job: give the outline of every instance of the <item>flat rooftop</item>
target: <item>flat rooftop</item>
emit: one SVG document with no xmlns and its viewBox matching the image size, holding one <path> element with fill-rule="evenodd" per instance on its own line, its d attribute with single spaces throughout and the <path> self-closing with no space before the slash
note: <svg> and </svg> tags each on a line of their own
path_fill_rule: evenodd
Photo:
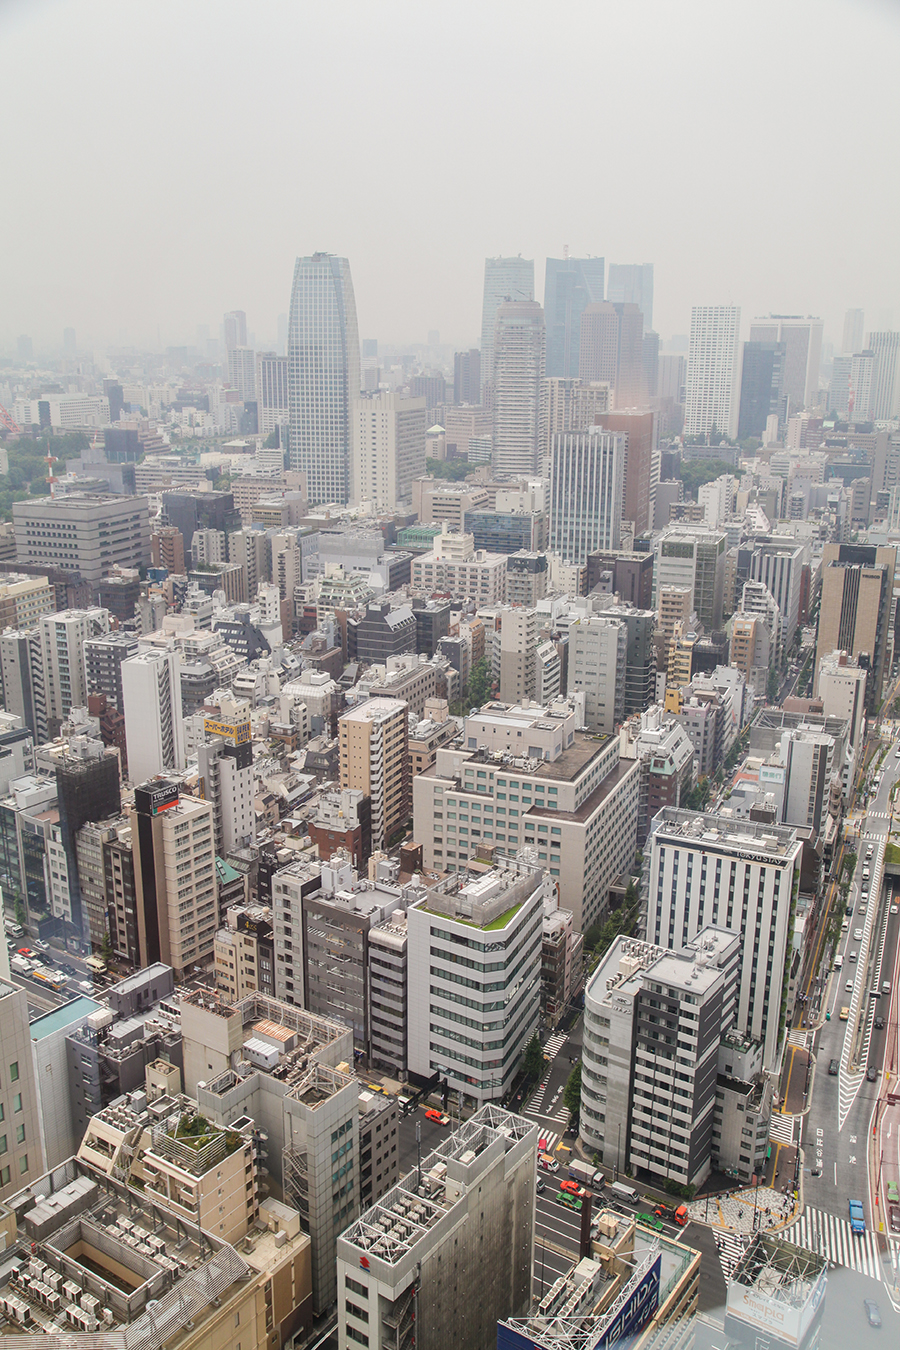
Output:
<svg viewBox="0 0 900 1350">
<path fill-rule="evenodd" d="M 660 811 L 651 826 L 651 835 L 661 835 L 731 851 L 745 850 L 770 855 L 773 861 L 784 861 L 792 853 L 797 842 L 797 831 L 792 828 L 747 820 L 733 820 L 711 813 L 697 813 L 667 806 Z"/>
<path fill-rule="evenodd" d="M 86 996 L 79 996 L 48 1013 L 35 1019 L 30 1025 L 31 1040 L 40 1040 L 77 1022 L 84 1022 L 93 1013 L 102 1010 L 103 1005 Z"/>
</svg>

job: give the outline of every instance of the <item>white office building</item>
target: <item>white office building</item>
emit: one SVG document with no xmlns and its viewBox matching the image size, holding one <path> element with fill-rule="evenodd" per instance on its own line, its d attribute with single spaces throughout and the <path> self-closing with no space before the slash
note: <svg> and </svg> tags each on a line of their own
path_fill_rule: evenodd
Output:
<svg viewBox="0 0 900 1350">
<path fill-rule="evenodd" d="M 823 329 L 823 321 L 814 317 L 774 315 L 754 320 L 750 329 L 750 342 L 781 343 L 784 349 L 784 362 L 780 393 L 788 396 L 790 412 L 797 412 L 814 405 L 819 385 L 819 375 Z"/>
<path fill-rule="evenodd" d="M 392 511 L 411 500 L 412 481 L 425 473 L 426 398 L 422 397 L 406 397 L 397 392 L 383 391 L 357 397 L 353 403 L 353 433 L 351 468 L 351 499 L 356 503 L 371 502 L 378 511 Z"/>
<path fill-rule="evenodd" d="M 481 1104 L 502 1098 L 511 1088 L 523 1050 L 539 1026 L 543 919 L 544 869 L 534 864 L 510 861 L 484 874 L 455 873 L 428 891 L 426 898 L 411 905 L 407 911 L 409 1004 L 413 1011 L 408 1030 L 408 1065 L 410 1073 L 426 1079 L 439 1071 L 452 1088 Z"/>
<path fill-rule="evenodd" d="M 646 939 L 670 950 L 680 950 L 708 925 L 739 932 L 741 940 L 741 964 L 736 1022 L 738 1032 L 762 1043 L 764 1067 L 771 1069 L 777 1061 L 782 1000 L 785 993 L 792 937 L 792 906 L 799 873 L 802 844 L 792 828 L 745 821 L 730 821 L 710 813 L 703 814 L 667 807 L 660 811 L 651 824 Z"/>
<path fill-rule="evenodd" d="M 545 368 L 545 333 L 543 308 L 535 302 L 502 303 L 497 312 L 493 359 L 493 412 L 492 451 L 494 472 L 500 477 L 531 476 L 539 469 L 539 458 L 541 394 Z"/>
<path fill-rule="evenodd" d="M 684 431 L 686 435 L 703 435 L 714 427 L 733 438 L 737 435 L 740 394 L 740 306 L 697 306 L 692 309 L 686 388 L 686 398 Z"/>
<path fill-rule="evenodd" d="M 581 696 L 584 701 L 584 730 L 611 735 L 624 719 L 627 647 L 627 629 L 625 624 L 609 618 L 595 616 L 584 618 L 569 626 L 568 695 Z"/>
<path fill-rule="evenodd" d="M 494 346 L 497 312 L 501 304 L 508 301 L 534 301 L 534 260 L 519 257 L 491 257 L 485 260 L 480 356 L 480 370 L 482 397 L 483 403 L 485 387 L 493 383 L 494 363 Z"/>
<path fill-rule="evenodd" d="M 86 707 L 88 690 L 84 650 L 84 644 L 88 639 L 99 637 L 109 632 L 109 611 L 99 607 L 86 610 L 69 610 L 42 616 L 39 625 L 45 713 L 48 722 L 65 720 L 72 707 Z"/>
<path fill-rule="evenodd" d="M 884 421 L 896 418 L 900 412 L 900 331 L 869 332 L 866 341 L 866 349 L 874 354 L 873 386 L 870 411 L 873 420 Z M 854 416 L 859 417 L 855 408 Z"/>
<path fill-rule="evenodd" d="M 134 783 L 141 783 L 161 773 L 181 770 L 185 767 L 184 736 L 181 703 L 180 674 L 183 654 L 174 647 L 149 647 L 123 663 L 121 669 L 129 778 Z"/>
<path fill-rule="evenodd" d="M 550 508 L 550 548 L 566 564 L 585 565 L 589 553 L 619 549 L 625 465 L 623 438 L 596 426 L 583 431 L 567 432 L 553 436 L 551 450 Z"/>
</svg>

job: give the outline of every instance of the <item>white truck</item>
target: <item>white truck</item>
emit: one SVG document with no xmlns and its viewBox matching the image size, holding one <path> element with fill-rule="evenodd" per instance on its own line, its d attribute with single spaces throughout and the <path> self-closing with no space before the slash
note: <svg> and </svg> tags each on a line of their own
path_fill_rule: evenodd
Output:
<svg viewBox="0 0 900 1350">
<path fill-rule="evenodd" d="M 576 1181 L 583 1186 L 590 1189 L 601 1186 L 603 1182 L 602 1174 L 593 1165 L 574 1159 L 569 1162 L 568 1169 L 569 1178 Z"/>
</svg>

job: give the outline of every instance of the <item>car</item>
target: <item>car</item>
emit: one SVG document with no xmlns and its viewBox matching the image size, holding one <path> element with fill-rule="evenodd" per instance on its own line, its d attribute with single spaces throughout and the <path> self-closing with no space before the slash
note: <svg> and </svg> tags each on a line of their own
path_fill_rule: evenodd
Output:
<svg viewBox="0 0 900 1350">
<path fill-rule="evenodd" d="M 70 965 L 66 963 L 60 962 L 57 967 L 57 969 L 71 978 L 76 978 L 78 974 L 78 971 Z"/>
<path fill-rule="evenodd" d="M 851 916 L 853 913 L 853 908 L 852 904 L 847 904 L 845 907 L 845 916 Z"/>
<path fill-rule="evenodd" d="M 854 987 L 854 983 L 852 979 L 848 979 L 845 984 L 845 992 L 852 992 Z"/>
<path fill-rule="evenodd" d="M 868 892 L 863 891 L 860 895 L 860 903 L 862 908 L 864 908 L 868 902 L 869 896 Z"/>
<path fill-rule="evenodd" d="M 546 1184 L 543 1178 L 538 1178 L 536 1184 L 536 1192 L 539 1193 L 543 1192 Z"/>
<path fill-rule="evenodd" d="M 822 1177 L 822 1168 L 817 1166 L 811 1168 L 810 1176 L 814 1178 Z"/>
<path fill-rule="evenodd" d="M 39 950 L 44 951 L 49 951 L 49 945 L 44 941 L 39 939 L 35 939 L 35 945 Z"/>
<path fill-rule="evenodd" d="M 889 1180 L 886 1185 L 887 1197 L 889 1202 L 900 1203 L 900 1191 L 897 1182 Z"/>
<path fill-rule="evenodd" d="M 560 1189 L 575 1195 L 583 1195 L 583 1189 L 577 1181 L 571 1179 L 567 1179 L 560 1182 Z"/>
<path fill-rule="evenodd" d="M 883 980 L 882 983 L 881 990 L 883 994 L 890 994 L 891 990 L 891 982 L 888 980 Z"/>
<path fill-rule="evenodd" d="M 885 1018 L 879 1016 L 874 1019 L 874 1030 L 883 1030 L 885 1026 Z"/>
<path fill-rule="evenodd" d="M 893 916 L 898 913 L 898 905 L 893 903 L 890 907 L 890 912 Z"/>
<path fill-rule="evenodd" d="M 892 1204 L 889 1206 L 890 1226 L 892 1232 L 900 1234 L 900 1204 Z"/>
<path fill-rule="evenodd" d="M 446 1126 L 450 1124 L 450 1116 L 439 1110 L 432 1108 L 427 1108 L 425 1112 L 426 1118 L 432 1121 Z"/>
<path fill-rule="evenodd" d="M 845 1021 L 849 1019 L 849 1007 L 843 1006 L 840 1010 L 839 1016 L 839 1020 Z"/>
<path fill-rule="evenodd" d="M 873 1066 L 868 1066 L 866 1073 L 866 1081 L 873 1082 L 877 1081 L 878 1075 L 878 1070 Z"/>
<path fill-rule="evenodd" d="M 869 1325 L 876 1328 L 882 1327 L 882 1322 L 878 1305 L 874 1300 L 868 1299 L 864 1299 L 864 1307 Z"/>
<path fill-rule="evenodd" d="M 861 941 L 863 937 L 863 929 L 860 927 L 854 929 L 853 936 L 854 941 Z"/>
<path fill-rule="evenodd" d="M 851 950 L 848 954 L 848 961 L 857 961 L 857 954 L 856 950 Z"/>
<path fill-rule="evenodd" d="M 835 1077 L 839 1072 L 839 1061 L 833 1057 L 829 1062 L 828 1074 Z"/>
</svg>

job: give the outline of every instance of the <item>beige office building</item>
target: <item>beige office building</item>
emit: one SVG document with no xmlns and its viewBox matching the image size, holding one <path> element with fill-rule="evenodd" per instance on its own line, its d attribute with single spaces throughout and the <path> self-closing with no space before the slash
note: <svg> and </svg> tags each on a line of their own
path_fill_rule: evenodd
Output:
<svg viewBox="0 0 900 1350">
<path fill-rule="evenodd" d="M 339 719 L 339 736 L 341 787 L 359 789 L 371 798 L 371 840 L 373 850 L 383 849 L 397 830 L 406 823 L 410 811 L 408 729 L 408 706 L 405 701 L 386 698 L 371 698 Z"/>
</svg>

